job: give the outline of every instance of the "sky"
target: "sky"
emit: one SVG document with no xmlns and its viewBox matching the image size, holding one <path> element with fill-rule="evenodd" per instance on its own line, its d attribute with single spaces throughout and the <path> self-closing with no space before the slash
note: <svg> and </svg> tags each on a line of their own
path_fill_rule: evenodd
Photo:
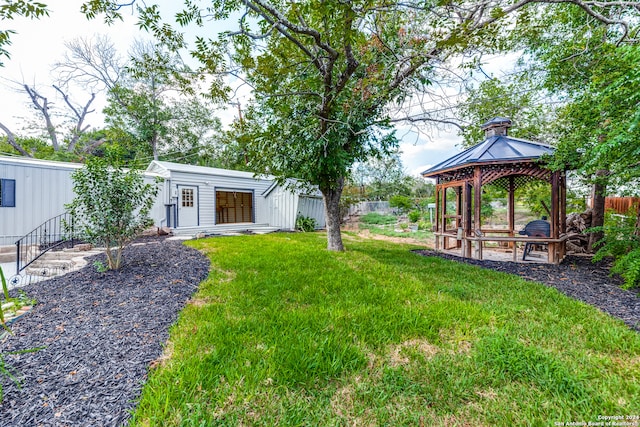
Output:
<svg viewBox="0 0 640 427">
<path fill-rule="evenodd" d="M 132 42 L 137 38 L 144 38 L 147 34 L 135 26 L 136 18 L 129 7 L 123 9 L 124 21 L 108 26 L 102 22 L 100 18 L 89 21 L 80 11 L 83 0 L 45 0 L 51 15 L 38 20 L 29 20 L 21 18 L 3 22 L 1 26 L 17 31 L 11 38 L 12 44 L 8 49 L 12 58 L 4 59 L 5 67 L 0 69 L 0 121 L 17 134 L 21 134 L 21 129 L 35 117 L 29 107 L 30 100 L 26 94 L 18 89 L 23 82 L 35 87 L 53 102 L 62 103 L 62 100 L 51 86 L 54 81 L 53 64 L 62 59 L 65 51 L 64 43 L 79 37 L 89 37 L 99 34 L 107 34 L 124 56 Z M 400 148 L 402 152 L 401 156 L 406 173 L 416 176 L 422 171 L 461 151 L 457 146 L 462 140 L 453 129 L 418 133 L 415 128 L 396 126 L 397 136 L 401 139 Z M 162 13 L 168 18 L 184 3 L 178 0 L 156 0 Z M 103 122 L 100 112 L 105 105 L 105 100 L 103 95 L 94 102 L 97 111 L 87 118 L 87 123 L 98 128 Z M 220 111 L 219 115 L 223 123 L 230 123 L 237 114 L 237 106 L 230 105 L 228 109 Z M 79 103 L 85 103 L 89 95 L 81 94 L 76 98 Z M 242 97 L 238 100 L 243 103 Z"/>
</svg>

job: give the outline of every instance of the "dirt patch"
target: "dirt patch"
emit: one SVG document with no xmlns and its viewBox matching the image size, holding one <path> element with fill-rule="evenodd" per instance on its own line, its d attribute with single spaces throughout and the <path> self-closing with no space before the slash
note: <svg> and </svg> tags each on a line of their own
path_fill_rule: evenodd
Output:
<svg viewBox="0 0 640 427">
<path fill-rule="evenodd" d="M 437 354 L 440 350 L 440 348 L 431 344 L 427 341 L 422 339 L 413 339 L 392 347 L 388 355 L 390 367 L 396 367 L 408 364 L 410 361 L 409 357 L 405 354 L 403 354 L 405 349 L 413 349 L 422 354 L 426 358 L 430 358 Z"/>
<path fill-rule="evenodd" d="M 424 247 L 428 248 L 432 248 L 432 244 L 423 240 L 416 239 L 409 237 L 396 237 L 388 236 L 372 233 L 368 229 L 364 229 L 357 232 L 357 236 L 368 239 L 387 241 L 395 243 L 413 244 Z M 406 233 L 409 235 L 411 233 Z"/>
</svg>

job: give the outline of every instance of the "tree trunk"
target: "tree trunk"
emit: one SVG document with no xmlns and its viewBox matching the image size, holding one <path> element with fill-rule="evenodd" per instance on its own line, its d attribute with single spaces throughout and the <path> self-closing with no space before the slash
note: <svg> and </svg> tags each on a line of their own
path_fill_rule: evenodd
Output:
<svg viewBox="0 0 640 427">
<path fill-rule="evenodd" d="M 325 210 L 325 214 L 327 234 L 327 249 L 331 251 L 343 251 L 344 249 L 343 243 L 341 238 L 340 225 L 340 208 L 339 204 L 344 184 L 344 178 L 340 178 L 337 184 L 337 188 L 319 188 L 323 195 Z"/>
<path fill-rule="evenodd" d="M 605 202 L 605 197 L 606 185 L 601 181 L 609 172 L 604 170 L 600 170 L 596 172 L 596 179 L 592 189 L 592 216 L 591 227 L 602 227 L 604 224 Z M 590 233 L 588 242 L 587 251 L 591 253 L 595 251 L 595 244 L 604 237 L 604 233 L 601 231 Z"/>
<path fill-rule="evenodd" d="M 157 144 L 158 136 L 156 131 L 154 127 L 153 133 L 151 138 L 148 142 L 152 151 L 153 156 L 153 160 L 157 161 L 159 160 L 158 153 Z M 155 123 L 154 126 L 155 128 Z"/>
</svg>

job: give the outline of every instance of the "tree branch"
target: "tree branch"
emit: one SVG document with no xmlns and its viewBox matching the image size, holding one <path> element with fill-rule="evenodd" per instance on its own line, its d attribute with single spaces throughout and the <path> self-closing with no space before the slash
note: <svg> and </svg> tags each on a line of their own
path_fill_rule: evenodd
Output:
<svg viewBox="0 0 640 427">
<path fill-rule="evenodd" d="M 4 124 L 0 122 L 0 128 L 4 131 L 7 136 L 7 140 L 9 144 L 21 154 L 24 156 L 29 157 L 34 157 L 29 153 L 21 146 L 17 143 L 15 136 Z"/>
<path fill-rule="evenodd" d="M 360 64 L 357 60 L 354 55 L 352 44 L 349 36 L 353 29 L 354 12 L 350 11 L 344 22 L 344 27 L 346 43 L 344 47 L 345 57 L 347 61 L 347 66 L 341 75 L 336 85 L 335 95 L 338 95 L 344 88 L 353 74 L 357 69 Z"/>
<path fill-rule="evenodd" d="M 279 32 L 293 43 L 308 57 L 312 60 L 318 69 L 322 69 L 322 64 L 312 52 L 299 40 L 289 33 L 283 25 L 271 16 L 266 13 L 262 10 L 258 6 L 253 4 L 249 1 L 245 0 L 244 2 L 246 6 L 261 16 L 270 24 L 276 28 Z"/>
<path fill-rule="evenodd" d="M 67 150 L 71 153 L 74 149 L 76 144 L 82 134 L 88 129 L 88 125 L 83 128 L 83 123 L 88 113 L 89 114 L 95 110 L 89 110 L 90 106 L 95 99 L 96 95 L 95 93 L 91 93 L 91 97 L 82 110 L 83 111 L 78 111 L 75 107 L 70 101 L 68 95 L 61 90 L 58 86 L 54 85 L 52 86 L 62 95 L 65 102 L 70 109 L 74 112 L 76 119 L 76 124 L 74 128 L 74 132 L 73 136 L 68 145 Z"/>
<path fill-rule="evenodd" d="M 412 123 L 417 122 L 431 122 L 443 124 L 450 125 L 454 126 L 463 131 L 466 129 L 457 122 L 453 120 L 449 119 L 441 119 L 430 117 L 426 113 L 425 115 L 415 116 L 409 116 L 398 118 L 393 119 L 389 119 L 389 122 L 394 123 L 408 122 Z"/>
<path fill-rule="evenodd" d="M 55 127 L 52 122 L 50 113 L 49 108 L 49 104 L 47 98 L 40 95 L 34 88 L 30 88 L 28 85 L 24 84 L 23 87 L 27 93 L 30 97 L 35 108 L 42 113 L 46 123 L 46 128 L 48 133 L 51 140 L 54 151 L 58 151 L 60 147 L 58 141 L 56 132 Z"/>
<path fill-rule="evenodd" d="M 328 44 L 322 41 L 322 35 L 317 30 L 297 25 L 294 24 L 290 21 L 272 5 L 267 2 L 260 0 L 256 0 L 253 2 L 245 0 L 245 4 L 249 5 L 254 2 L 258 7 L 263 9 L 271 15 L 281 24 L 291 31 L 297 34 L 306 35 L 311 37 L 315 40 L 315 45 L 326 51 L 330 57 L 335 58 L 340 54 Z M 259 13 L 264 17 L 266 13 Z"/>
</svg>

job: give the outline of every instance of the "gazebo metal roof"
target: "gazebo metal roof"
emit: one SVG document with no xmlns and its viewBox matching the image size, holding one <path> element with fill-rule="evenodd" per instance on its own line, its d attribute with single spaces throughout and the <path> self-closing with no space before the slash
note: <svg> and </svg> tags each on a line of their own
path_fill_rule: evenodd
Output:
<svg viewBox="0 0 640 427">
<path fill-rule="evenodd" d="M 533 161 L 545 155 L 551 155 L 555 149 L 545 144 L 506 136 L 491 136 L 480 143 L 422 172 L 421 175 L 425 177 L 431 177 L 441 173 L 473 165 L 499 163 L 503 164 L 508 163 L 516 163 L 526 161 Z"/>
</svg>

